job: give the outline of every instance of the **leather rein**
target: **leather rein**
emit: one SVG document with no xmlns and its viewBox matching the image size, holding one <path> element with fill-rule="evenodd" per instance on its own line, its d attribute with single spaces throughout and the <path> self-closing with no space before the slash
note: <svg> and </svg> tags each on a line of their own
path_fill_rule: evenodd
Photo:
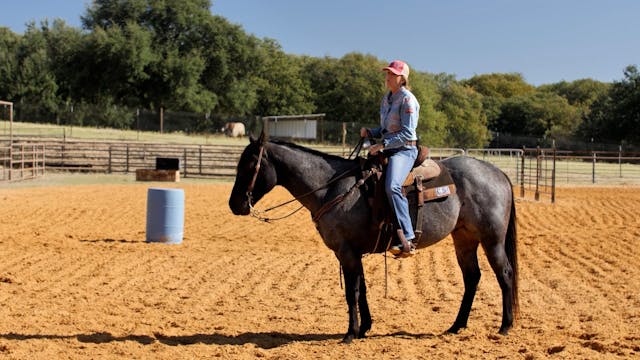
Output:
<svg viewBox="0 0 640 360">
<path fill-rule="evenodd" d="M 261 161 L 265 151 L 263 143 L 259 151 L 258 160 L 256 164 L 252 180 L 248 187 L 246 194 L 250 210 L 250 215 L 258 220 L 269 223 L 276 220 L 280 220 L 291 216 L 303 208 L 304 204 L 287 214 L 280 217 L 267 217 L 262 215 L 265 213 L 306 197 L 318 191 L 326 188 L 331 184 L 346 177 L 347 175 L 360 168 L 359 165 L 347 170 L 323 185 L 308 192 L 292 199 L 261 211 L 255 209 L 252 205 L 252 192 L 254 188 L 261 165 Z M 363 178 L 359 180 L 344 193 L 338 196 L 332 200 L 324 204 L 313 217 L 313 221 L 315 222 L 332 208 L 344 200 L 348 194 L 363 185 L 365 181 L 372 173 L 368 171 Z"/>
</svg>

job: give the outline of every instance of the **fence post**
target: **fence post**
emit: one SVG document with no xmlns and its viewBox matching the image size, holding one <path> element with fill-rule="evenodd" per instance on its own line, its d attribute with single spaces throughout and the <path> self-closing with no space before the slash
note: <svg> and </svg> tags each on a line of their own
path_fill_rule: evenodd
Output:
<svg viewBox="0 0 640 360">
<path fill-rule="evenodd" d="M 595 176 L 596 156 L 596 152 L 593 152 L 592 155 L 592 182 L 594 185 L 596 181 Z"/>
<path fill-rule="evenodd" d="M 24 143 L 22 144 L 21 145 L 21 159 L 20 174 L 20 178 L 22 179 L 24 178 L 25 170 L 24 166 L 25 164 L 25 147 Z"/>
<path fill-rule="evenodd" d="M 618 156 L 619 162 L 619 177 L 622 178 L 622 145 L 620 145 L 619 148 L 619 158 Z"/>
<path fill-rule="evenodd" d="M 187 150 L 185 147 L 184 152 L 184 162 L 184 176 L 186 179 L 187 175 Z"/>
<path fill-rule="evenodd" d="M 61 167 L 65 168 L 64 167 L 65 165 L 65 160 L 66 142 L 63 142 L 62 146 L 61 147 Z"/>
<path fill-rule="evenodd" d="M 557 153 L 555 144 L 555 140 L 553 140 L 553 155 L 552 176 L 552 183 L 551 198 L 551 202 L 555 204 L 555 199 L 556 179 L 556 153 Z"/>
<path fill-rule="evenodd" d="M 347 133 L 346 122 L 342 122 L 342 135 L 341 139 L 342 149 L 342 156 L 344 157 L 346 154 L 346 137 Z M 356 156 L 358 155 L 357 153 Z"/>
<path fill-rule="evenodd" d="M 521 159 L 521 163 L 520 186 L 520 196 L 524 198 L 525 194 L 525 187 L 524 189 L 525 183 L 524 179 L 525 175 L 525 165 L 526 149 L 523 145 L 523 150 Z"/>
<path fill-rule="evenodd" d="M 126 166 L 125 173 L 129 174 L 129 145 L 127 142 L 126 147 Z"/>
<path fill-rule="evenodd" d="M 42 175 L 45 175 L 46 171 L 46 145 L 43 144 L 42 147 Z"/>
<path fill-rule="evenodd" d="M 539 199 L 540 194 L 539 189 L 539 182 L 541 175 L 541 151 L 539 146 L 537 146 L 536 159 L 536 170 L 535 191 L 535 200 L 538 201 Z"/>
<path fill-rule="evenodd" d="M 202 145 L 199 145 L 199 175 L 202 175 Z"/>
<path fill-rule="evenodd" d="M 10 181 L 12 180 L 13 164 L 13 142 L 11 141 L 9 145 L 9 163 L 8 180 Z"/>
<path fill-rule="evenodd" d="M 109 145 L 108 152 L 108 173 L 111 174 L 112 172 L 112 145 Z"/>
<path fill-rule="evenodd" d="M 37 145 L 33 144 L 31 146 L 31 171 L 31 177 L 34 178 L 36 177 L 37 171 L 36 152 L 36 146 Z"/>
</svg>

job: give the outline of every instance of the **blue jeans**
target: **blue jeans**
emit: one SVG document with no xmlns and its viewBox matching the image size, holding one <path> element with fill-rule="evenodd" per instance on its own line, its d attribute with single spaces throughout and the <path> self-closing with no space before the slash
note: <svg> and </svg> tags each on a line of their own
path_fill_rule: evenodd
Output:
<svg viewBox="0 0 640 360">
<path fill-rule="evenodd" d="M 414 163 L 417 157 L 418 151 L 415 146 L 406 146 L 397 150 L 393 150 L 384 153 L 388 158 L 388 166 L 386 171 L 385 188 L 388 200 L 393 207 L 399 224 L 407 240 L 411 240 L 415 238 L 411 221 L 409 210 L 408 200 L 402 193 L 402 184 L 411 170 Z"/>
</svg>

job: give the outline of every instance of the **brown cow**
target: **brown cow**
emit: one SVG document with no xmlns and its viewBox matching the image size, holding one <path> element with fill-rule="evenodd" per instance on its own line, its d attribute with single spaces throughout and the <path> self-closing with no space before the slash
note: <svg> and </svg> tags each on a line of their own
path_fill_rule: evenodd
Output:
<svg viewBox="0 0 640 360">
<path fill-rule="evenodd" d="M 233 137 L 241 137 L 245 135 L 245 127 L 243 123 L 239 122 L 229 122 L 225 124 L 224 129 L 224 133 L 226 136 Z"/>
</svg>

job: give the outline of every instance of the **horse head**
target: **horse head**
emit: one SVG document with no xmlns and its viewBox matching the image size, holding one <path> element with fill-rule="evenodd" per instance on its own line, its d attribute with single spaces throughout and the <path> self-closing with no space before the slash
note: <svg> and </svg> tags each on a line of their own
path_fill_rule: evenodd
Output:
<svg viewBox="0 0 640 360">
<path fill-rule="evenodd" d="M 249 215 L 251 206 L 256 203 L 277 184 L 277 176 L 275 168 L 269 158 L 269 144 L 268 139 L 263 130 L 258 139 L 254 139 L 251 135 L 249 144 L 244 150 L 237 165 L 235 182 L 229 200 L 229 207 L 235 215 Z"/>
</svg>

